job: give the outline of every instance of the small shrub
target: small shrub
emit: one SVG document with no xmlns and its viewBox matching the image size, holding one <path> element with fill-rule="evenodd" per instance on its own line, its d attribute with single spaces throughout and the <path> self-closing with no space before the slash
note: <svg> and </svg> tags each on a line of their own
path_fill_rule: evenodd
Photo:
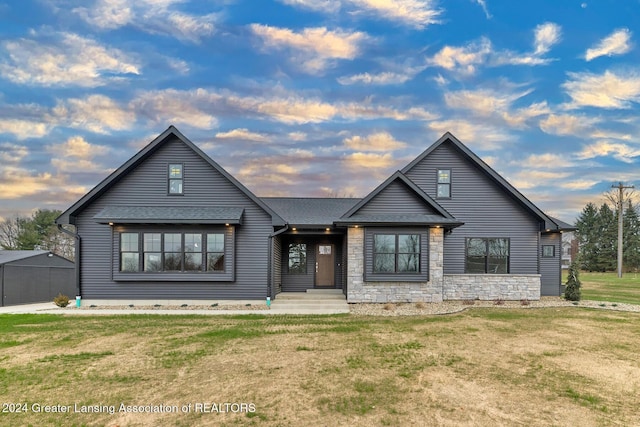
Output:
<svg viewBox="0 0 640 427">
<path fill-rule="evenodd" d="M 188 307 L 188 304 L 182 304 L 181 307 Z"/>
<path fill-rule="evenodd" d="M 466 299 L 462 301 L 463 305 L 473 305 L 475 304 L 475 300 L 473 299 Z"/>
<path fill-rule="evenodd" d="M 579 301 L 581 298 L 581 283 L 579 277 L 579 272 L 577 267 L 575 263 L 571 263 L 569 267 L 568 278 L 566 285 L 565 292 L 565 299 L 571 301 Z"/>
<path fill-rule="evenodd" d="M 530 301 L 528 299 L 524 298 L 523 300 L 522 298 L 520 302 L 522 306 L 526 306 L 530 305 Z"/>
<path fill-rule="evenodd" d="M 504 299 L 500 298 L 496 298 L 495 300 L 494 298 L 493 304 L 496 305 L 504 305 L 505 303 Z"/>
<path fill-rule="evenodd" d="M 395 304 L 391 303 L 385 303 L 383 307 L 384 309 L 385 310 L 390 311 L 394 311 L 396 307 L 395 308 Z"/>
<path fill-rule="evenodd" d="M 69 305 L 69 297 L 60 293 L 53 300 L 54 303 L 59 307 L 65 307 Z"/>
<path fill-rule="evenodd" d="M 425 309 L 427 307 L 426 303 L 422 302 L 418 302 L 414 304 L 417 309 Z"/>
</svg>

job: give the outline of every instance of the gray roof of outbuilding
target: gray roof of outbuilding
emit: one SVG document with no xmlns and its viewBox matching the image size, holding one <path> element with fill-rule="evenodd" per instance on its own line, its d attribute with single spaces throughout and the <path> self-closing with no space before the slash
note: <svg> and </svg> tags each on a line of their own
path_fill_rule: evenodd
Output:
<svg viewBox="0 0 640 427">
<path fill-rule="evenodd" d="M 206 224 L 240 224 L 243 212 L 243 208 L 233 207 L 189 207 L 181 206 L 177 207 L 171 206 L 107 206 L 97 214 L 93 218 L 99 222 L 104 223 L 112 222 L 115 223 L 183 223 Z"/>
<path fill-rule="evenodd" d="M 45 250 L 0 250 L 0 265 L 15 261 L 25 259 L 50 252 Z"/>
<path fill-rule="evenodd" d="M 358 198 L 297 198 L 263 197 L 262 200 L 276 212 L 281 217 L 288 223 L 293 226 L 327 226 L 331 225 L 362 199 Z"/>
</svg>

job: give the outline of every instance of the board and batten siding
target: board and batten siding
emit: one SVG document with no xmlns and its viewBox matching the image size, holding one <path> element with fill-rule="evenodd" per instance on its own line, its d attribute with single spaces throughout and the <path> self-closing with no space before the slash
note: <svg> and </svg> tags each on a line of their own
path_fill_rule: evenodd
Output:
<svg viewBox="0 0 640 427">
<path fill-rule="evenodd" d="M 538 256 L 540 223 L 498 184 L 491 179 L 449 142 L 444 142 L 404 174 L 457 219 L 465 224 L 454 229 L 444 238 L 444 274 L 465 274 L 465 252 L 466 238 L 473 237 L 496 238 L 510 238 L 510 274 L 538 274 Z M 451 199 L 436 198 L 437 169 L 451 169 Z"/>
<path fill-rule="evenodd" d="M 267 292 L 267 272 L 269 236 L 273 229 L 271 216 L 215 169 L 206 161 L 176 137 L 159 146 L 156 151 L 121 179 L 77 216 L 76 223 L 81 240 L 81 286 L 83 299 L 265 299 Z M 203 207 L 207 206 L 244 208 L 242 224 L 235 227 L 235 282 L 220 282 L 130 281 L 111 281 L 111 263 L 119 260 L 113 258 L 110 226 L 98 223 L 92 218 L 106 206 L 184 206 Z M 184 191 L 182 195 L 167 195 L 167 172 L 169 163 L 184 163 Z M 177 224 L 175 230 L 182 230 Z"/>
<path fill-rule="evenodd" d="M 398 180 L 392 182 L 365 205 L 355 213 L 352 219 L 357 219 L 358 215 L 412 214 L 433 215 L 441 215 L 429 206 L 418 196 L 404 184 Z"/>
<path fill-rule="evenodd" d="M 541 235 L 540 250 L 540 263 L 541 285 L 541 296 L 557 296 L 560 294 L 561 276 L 561 261 L 562 249 L 561 244 L 562 234 L 558 233 L 546 233 Z M 542 257 L 542 247 L 548 245 L 554 247 L 554 257 Z"/>
</svg>

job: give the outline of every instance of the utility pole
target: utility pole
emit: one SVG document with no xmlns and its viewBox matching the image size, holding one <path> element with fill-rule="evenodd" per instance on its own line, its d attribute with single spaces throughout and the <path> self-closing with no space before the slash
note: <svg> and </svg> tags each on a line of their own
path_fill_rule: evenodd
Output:
<svg viewBox="0 0 640 427">
<path fill-rule="evenodd" d="M 619 191 L 618 196 L 618 245 L 617 264 L 617 268 L 618 278 L 622 278 L 623 260 L 623 217 L 624 189 L 633 189 L 635 186 L 624 186 L 621 181 L 617 186 L 612 185 L 611 188 L 618 188 Z"/>
</svg>

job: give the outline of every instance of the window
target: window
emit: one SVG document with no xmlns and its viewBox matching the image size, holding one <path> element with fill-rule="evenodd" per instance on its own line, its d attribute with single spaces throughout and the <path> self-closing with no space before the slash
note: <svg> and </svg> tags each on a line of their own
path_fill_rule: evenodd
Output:
<svg viewBox="0 0 640 427">
<path fill-rule="evenodd" d="M 288 272 L 296 274 L 306 274 L 306 263 L 306 244 L 297 243 L 289 244 L 288 267 Z"/>
<path fill-rule="evenodd" d="M 139 270 L 139 254 L 138 233 L 122 233 L 120 236 L 120 270 L 124 272 L 135 272 Z"/>
<path fill-rule="evenodd" d="M 373 273 L 420 273 L 420 235 L 416 234 L 375 234 L 373 240 Z"/>
<path fill-rule="evenodd" d="M 552 258 L 555 257 L 555 246 L 551 245 L 543 245 L 542 248 L 542 257 L 548 258 Z"/>
<path fill-rule="evenodd" d="M 183 164 L 169 164 L 168 177 L 169 175 L 168 184 L 168 190 L 169 194 L 183 194 Z"/>
<path fill-rule="evenodd" d="M 220 233 L 214 234 L 207 234 L 207 244 L 206 267 L 206 271 L 224 271 L 224 234 Z"/>
<path fill-rule="evenodd" d="M 204 271 L 211 272 L 225 272 L 225 233 L 195 233 L 191 232 L 181 233 L 148 233 L 126 232 L 120 234 L 120 271 L 129 273 L 142 271 L 148 273 L 172 272 L 191 273 Z M 140 265 L 140 249 L 139 242 L 140 238 L 142 242 L 142 265 Z"/>
<path fill-rule="evenodd" d="M 507 274 L 509 271 L 509 264 L 510 244 L 509 239 L 503 238 L 466 238 L 466 273 L 475 274 Z"/>
<path fill-rule="evenodd" d="M 437 198 L 451 198 L 451 169 L 439 169 L 437 172 Z"/>
</svg>

